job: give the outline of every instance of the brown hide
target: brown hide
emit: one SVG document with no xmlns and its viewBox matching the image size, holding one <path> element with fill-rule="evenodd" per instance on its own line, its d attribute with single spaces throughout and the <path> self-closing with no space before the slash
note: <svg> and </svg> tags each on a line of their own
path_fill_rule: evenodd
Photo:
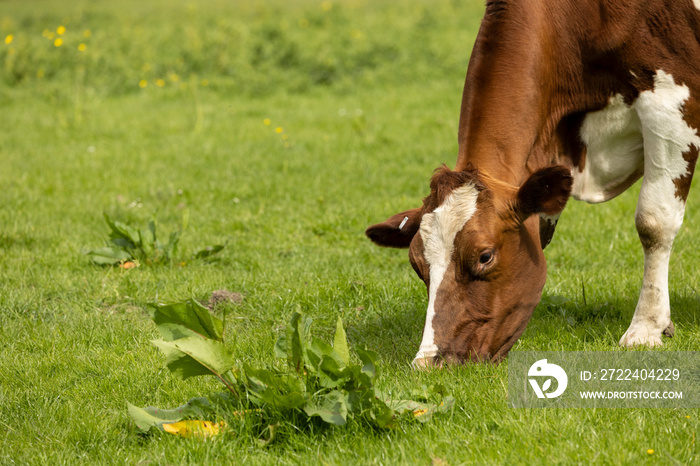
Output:
<svg viewBox="0 0 700 466">
<path fill-rule="evenodd" d="M 420 208 L 402 213 L 366 230 L 369 237 L 381 246 L 410 247 L 410 263 L 426 284 L 431 301 L 423 341 L 415 362 L 420 365 L 449 361 L 500 360 L 523 332 L 539 299 L 547 272 L 542 248 L 551 240 L 558 217 L 572 189 L 572 173 L 581 173 L 587 163 L 587 149 L 579 134 L 586 115 L 605 108 L 615 94 L 623 96 L 625 104 L 632 105 L 641 93 L 654 89 L 654 77 L 660 69 L 673 77 L 675 83 L 690 89 L 690 96 L 684 104 L 683 117 L 689 128 L 700 129 L 700 13 L 691 0 L 490 0 L 470 59 L 463 93 L 459 125 L 459 150 L 455 171 L 440 169 L 431 181 L 431 193 Z M 438 284 L 431 284 L 431 266 L 425 258 L 426 239 L 421 236 L 421 223 L 426 215 L 439 212 L 450 194 L 470 185 L 478 190 L 475 210 L 445 247 L 452 256 Z M 686 201 L 699 148 L 691 145 L 682 155 L 688 166 L 688 173 L 673 180 L 676 198 Z M 608 200 L 631 186 L 644 172 L 637 168 L 603 195 Z M 431 305 L 435 316 L 430 319 Z"/>
</svg>

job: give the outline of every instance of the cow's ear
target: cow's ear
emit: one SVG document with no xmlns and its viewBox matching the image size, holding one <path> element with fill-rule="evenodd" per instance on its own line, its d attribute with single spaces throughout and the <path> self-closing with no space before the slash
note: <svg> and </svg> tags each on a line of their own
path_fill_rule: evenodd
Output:
<svg viewBox="0 0 700 466">
<path fill-rule="evenodd" d="M 517 194 L 516 209 L 518 215 L 522 221 L 535 214 L 541 214 L 555 216 L 562 212 L 570 195 L 573 181 L 570 170 L 563 166 L 552 166 L 537 171 L 530 176 L 520 188 Z"/>
<path fill-rule="evenodd" d="M 422 208 L 417 208 L 394 215 L 385 221 L 385 222 L 370 226 L 365 233 L 373 242 L 381 246 L 399 248 L 405 248 L 409 247 L 412 240 L 419 228 L 422 217 Z"/>
</svg>

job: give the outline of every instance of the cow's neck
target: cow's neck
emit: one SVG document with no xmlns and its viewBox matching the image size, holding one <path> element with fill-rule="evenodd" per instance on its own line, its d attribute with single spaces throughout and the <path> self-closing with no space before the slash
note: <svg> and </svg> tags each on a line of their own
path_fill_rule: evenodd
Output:
<svg viewBox="0 0 700 466">
<path fill-rule="evenodd" d="M 456 169 L 463 169 L 470 163 L 495 178 L 518 186 L 531 171 L 539 166 L 538 160 L 531 160 L 533 149 L 549 116 L 549 109 L 543 103 L 543 94 L 548 83 L 539 82 L 546 73 L 551 51 L 546 39 L 547 24 L 542 17 L 541 9 L 531 9 L 527 12 L 518 5 L 509 4 L 502 10 L 493 2 L 488 5 L 486 14 L 472 52 L 463 94 L 459 131 L 459 155 Z M 520 17 L 516 24 L 512 18 L 518 15 L 528 15 Z"/>
<path fill-rule="evenodd" d="M 488 1 L 487 11 L 472 52 L 464 89 L 459 128 L 459 153 L 456 169 L 461 170 L 471 164 L 495 178 L 516 186 L 521 184 L 533 171 L 556 162 L 564 149 L 557 135 L 562 127 L 562 120 L 569 115 L 605 105 L 606 95 L 587 96 L 583 101 L 573 101 L 568 96 L 579 93 L 580 89 L 562 89 L 563 86 L 576 86 L 580 83 L 563 83 L 561 77 L 568 74 L 562 59 L 572 48 L 561 33 L 570 26 L 552 20 L 552 15 L 559 13 L 565 18 L 564 10 L 571 7 L 571 2 L 559 1 L 553 8 L 549 0 Z"/>
</svg>

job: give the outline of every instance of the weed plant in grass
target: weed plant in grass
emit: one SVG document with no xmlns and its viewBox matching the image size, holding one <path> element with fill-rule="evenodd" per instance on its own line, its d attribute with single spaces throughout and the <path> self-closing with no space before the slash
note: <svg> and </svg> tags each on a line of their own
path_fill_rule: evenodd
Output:
<svg viewBox="0 0 700 466">
<path fill-rule="evenodd" d="M 444 388 L 422 387 L 422 401 L 388 399 L 373 382 L 379 372 L 378 355 L 370 350 L 359 348 L 354 349 L 362 363 L 352 361 L 342 320 L 338 318 L 332 346 L 321 339 L 311 336 L 310 328 L 312 319 L 296 311 L 277 340 L 274 350 L 275 355 L 286 362 L 286 367 L 262 368 L 247 364 L 237 368 L 232 354 L 224 343 L 224 321 L 212 315 L 208 309 L 194 299 L 187 302 L 153 306 L 151 316 L 163 339 L 150 341 L 163 352 L 167 359 L 167 367 L 175 377 L 183 380 L 198 376 L 214 376 L 228 390 L 212 398 L 197 397 L 176 408 L 166 410 L 154 407 L 140 408 L 127 403 L 130 416 L 144 433 L 157 430 L 179 434 L 186 437 L 218 435 L 227 421 L 214 422 L 211 417 L 229 417 L 229 423 L 244 421 L 257 427 L 256 437 L 266 434 L 265 445 L 275 440 L 277 431 L 304 431 L 315 426 L 321 429 L 324 423 L 342 427 L 349 422 L 358 422 L 377 429 L 396 427 L 400 420 L 407 419 L 427 422 L 436 413 L 452 409 L 452 397 L 444 395 Z M 428 403 L 429 398 L 440 398 L 439 403 Z"/>
<path fill-rule="evenodd" d="M 86 253 L 95 264 L 104 265 L 118 265 L 122 267 L 134 267 L 141 263 L 149 265 L 170 264 L 175 260 L 181 234 L 187 228 L 188 211 L 186 211 L 180 229 L 171 232 L 167 241 L 162 241 L 162 235 L 158 234 L 157 225 L 155 217 L 150 220 L 145 228 L 140 228 L 114 220 L 105 212 L 104 217 L 110 231 L 109 240 L 105 247 L 89 251 Z M 224 247 L 223 245 L 206 246 L 194 253 L 190 258 L 194 260 L 199 259 L 205 259 L 220 252 Z M 187 262 L 181 262 L 182 266 Z"/>
<path fill-rule="evenodd" d="M 417 373 L 408 366 L 419 344 L 426 303 L 424 286 L 413 276 L 404 251 L 378 250 L 363 237 L 365 227 L 397 211 L 415 206 L 427 194 L 429 175 L 441 162 L 454 166 L 459 103 L 470 49 L 483 12 L 482 1 L 419 0 L 258 2 L 132 1 L 65 2 L 9 0 L 0 7 L 0 159 L 0 429 L 0 461 L 10 463 L 182 463 L 237 462 L 249 464 L 348 463 L 697 463 L 698 409 L 557 410 L 514 410 L 507 407 L 507 366 L 474 365 Z M 174 381 L 164 368 L 158 350 L 148 343 L 155 335 L 146 310 L 148 302 L 206 299 L 217 288 L 245 294 L 242 303 L 226 303 L 226 333 L 238 363 L 273 364 L 270 349 L 297 306 L 314 319 L 316 331 L 330 333 L 341 316 L 351 346 L 364 346 L 378 353 L 385 368 L 378 381 L 390 395 L 405 393 L 415 386 L 441 384 L 455 397 L 455 410 L 438 421 L 380 433 L 359 425 L 301 433 L 260 449 L 245 422 L 230 436 L 203 442 L 162 435 L 142 438 L 124 410 L 127 399 L 138 406 L 169 406 L 221 390 L 212 380 Z M 616 342 L 629 323 L 641 285 L 642 253 L 633 224 L 637 188 L 604 205 L 569 204 L 547 249 L 549 275 L 542 299 L 515 350 L 620 350 Z M 190 212 L 189 228 L 180 241 L 181 250 L 193 251 L 203 244 L 227 243 L 217 262 L 130 269 L 95 267 L 81 251 L 104 242 L 103 212 L 123 212 L 125 221 L 144 226 L 156 209 L 163 225 L 177 225 L 185 208 Z M 675 243 L 670 275 L 671 303 L 677 335 L 655 351 L 700 349 L 697 294 L 700 190 L 690 191 L 684 225 Z"/>
</svg>

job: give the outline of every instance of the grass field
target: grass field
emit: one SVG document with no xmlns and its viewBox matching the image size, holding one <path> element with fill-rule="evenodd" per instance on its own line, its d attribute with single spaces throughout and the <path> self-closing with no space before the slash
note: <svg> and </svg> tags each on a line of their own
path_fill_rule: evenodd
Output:
<svg viewBox="0 0 700 466">
<path fill-rule="evenodd" d="M 38 1 L 5 0 L 0 8 L 0 427 L 0 463 L 44 464 L 85 463 L 395 464 L 682 463 L 700 462 L 698 409 L 614 409 L 516 410 L 507 407 L 507 363 L 415 372 L 408 366 L 420 342 L 426 302 L 424 285 L 414 276 L 404 251 L 376 249 L 363 235 L 365 227 L 416 204 L 428 193 L 429 174 L 442 162 L 454 166 L 459 105 L 467 61 L 483 10 L 481 1 L 414 0 L 280 1 Z M 213 394 L 221 388 L 204 379 L 175 380 L 165 368 L 163 357 L 149 341 L 157 336 L 146 304 L 207 297 L 218 288 L 244 294 L 243 303 L 225 305 L 227 342 L 240 362 L 273 365 L 272 348 L 281 328 L 297 307 L 314 318 L 316 334 L 330 334 L 339 315 L 344 319 L 351 346 L 364 345 L 381 354 L 383 371 L 378 383 L 390 393 L 405 394 L 418 385 L 442 383 L 457 400 L 453 411 L 426 424 L 404 423 L 394 430 L 375 431 L 358 424 L 315 431 L 291 429 L 263 449 L 242 425 L 211 441 L 187 440 L 165 434 L 141 436 L 127 414 L 126 405 L 174 407 L 195 396 Z M 570 202 L 547 252 L 549 275 L 542 302 L 514 350 L 618 350 L 617 341 L 629 324 L 639 291 L 643 265 L 633 217 L 637 188 L 597 207 Z M 101 214 L 144 225 L 155 213 L 163 230 L 176 230 L 186 210 L 190 215 L 177 260 L 170 266 L 141 266 L 130 270 L 92 265 L 84 252 L 104 245 L 108 231 Z M 700 189 L 690 193 L 684 225 L 674 247 L 669 281 L 676 334 L 661 350 L 700 350 L 699 293 Z M 225 242 L 227 248 L 210 260 L 189 260 L 198 247 Z"/>
</svg>

